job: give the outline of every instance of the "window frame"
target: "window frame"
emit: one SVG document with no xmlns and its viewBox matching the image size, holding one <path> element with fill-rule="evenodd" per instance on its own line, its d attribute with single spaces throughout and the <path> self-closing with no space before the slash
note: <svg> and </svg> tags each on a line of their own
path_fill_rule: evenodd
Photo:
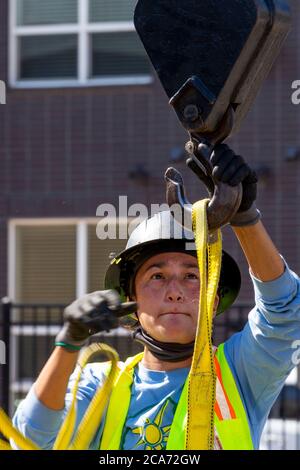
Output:
<svg viewBox="0 0 300 470">
<path fill-rule="evenodd" d="M 88 293 L 89 285 L 89 238 L 88 230 L 91 225 L 96 227 L 99 222 L 99 217 L 94 217 L 78 218 L 74 217 L 62 218 L 52 218 L 21 218 L 9 219 L 8 224 L 7 251 L 7 267 L 8 265 L 7 275 L 8 295 L 11 300 L 18 303 L 17 294 L 17 278 L 16 274 L 17 268 L 17 231 L 19 227 L 50 226 L 74 226 L 76 231 L 76 290 L 75 294 L 77 298 Z M 130 217 L 121 217 L 117 219 L 119 224 L 127 224 L 134 218 Z"/>
<path fill-rule="evenodd" d="M 16 274 L 17 268 L 17 231 L 19 227 L 50 226 L 74 226 L 76 233 L 76 250 L 75 254 L 76 258 L 76 290 L 75 294 L 77 297 L 86 293 L 87 284 L 83 276 L 87 271 L 87 266 L 88 260 L 86 256 L 86 248 L 83 253 L 78 251 L 83 247 L 85 233 L 85 229 L 84 225 L 88 225 L 88 219 L 68 218 L 33 218 L 21 219 L 10 219 L 8 222 L 8 250 L 7 248 L 8 258 L 7 262 L 8 270 L 7 274 L 8 278 L 8 295 L 11 300 L 18 303 L 17 294 L 17 278 Z M 95 219 L 91 219 L 90 223 L 94 223 Z"/>
<path fill-rule="evenodd" d="M 90 40 L 91 33 L 113 33 L 130 32 L 135 31 L 133 21 L 129 21 L 94 23 L 89 23 L 88 19 L 89 11 L 89 1 L 85 0 L 78 0 L 78 22 L 74 24 L 65 23 L 61 24 L 22 26 L 17 26 L 17 0 L 10 0 L 9 5 L 9 83 L 12 88 L 28 89 L 37 88 L 59 88 L 105 86 L 147 85 L 153 83 L 153 75 L 150 73 L 145 75 L 113 76 L 94 78 L 89 78 L 90 66 L 89 62 Z M 23 36 L 41 35 L 56 35 L 58 34 L 76 34 L 78 38 L 77 57 L 78 70 L 76 79 L 48 79 L 26 80 L 19 79 L 19 62 L 18 39 Z"/>
</svg>

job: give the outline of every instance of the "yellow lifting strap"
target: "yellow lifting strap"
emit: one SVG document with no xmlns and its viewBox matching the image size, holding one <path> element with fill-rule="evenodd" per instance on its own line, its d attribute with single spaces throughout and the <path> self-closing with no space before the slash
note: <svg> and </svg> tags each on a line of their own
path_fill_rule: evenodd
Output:
<svg viewBox="0 0 300 470">
<path fill-rule="evenodd" d="M 88 449 L 91 439 L 96 433 L 114 384 L 118 370 L 117 366 L 119 359 L 117 352 L 112 348 L 105 344 L 100 344 L 94 343 L 84 351 L 78 363 L 80 370 L 77 376 L 72 392 L 72 401 L 70 409 L 58 435 L 54 445 L 53 450 L 61 450 L 65 449 L 74 450 L 83 450 Z M 76 421 L 76 405 L 78 388 L 82 371 L 89 361 L 100 353 L 105 353 L 111 362 L 111 368 L 103 386 L 98 389 L 91 402 L 86 412 L 79 425 L 78 429 L 73 437 Z"/>
<path fill-rule="evenodd" d="M 12 439 L 19 448 L 23 450 L 38 450 L 38 447 L 31 441 L 23 436 L 18 430 L 14 428 L 12 423 L 5 413 L 1 408 L 0 411 L 0 432 L 8 439 Z M 11 448 L 10 443 L 0 439 L 0 450 L 10 450 Z"/>
<path fill-rule="evenodd" d="M 214 311 L 214 305 L 219 282 L 222 256 L 222 242 L 220 229 L 212 233 L 208 232 L 206 209 L 210 200 L 206 199 L 193 204 L 192 218 L 200 276 L 200 292 L 198 321 L 193 358 L 188 383 L 187 423 L 186 434 L 186 450 L 214 450 L 214 411 L 216 391 L 216 374 L 213 357 L 212 330 Z"/>
<path fill-rule="evenodd" d="M 187 425 L 185 448 L 189 450 L 209 450 L 214 448 L 214 412 L 216 388 L 216 374 L 214 366 L 212 340 L 212 329 L 214 310 L 214 304 L 218 286 L 221 266 L 222 251 L 221 230 L 212 233 L 208 231 L 206 210 L 209 199 L 194 203 L 192 215 L 200 277 L 200 293 L 198 322 L 193 359 L 188 381 Z M 55 450 L 83 450 L 88 449 L 91 441 L 98 429 L 112 390 L 118 374 L 118 355 L 116 351 L 107 345 L 94 343 L 83 351 L 78 363 L 79 369 L 72 392 L 72 402 L 66 417 L 59 432 L 53 448 Z M 99 353 L 106 354 L 111 364 L 110 371 L 103 385 L 95 394 L 77 430 L 75 430 L 77 393 L 83 368 Z M 25 450 L 38 450 L 37 446 L 14 428 L 9 418 L 5 414 L 0 408 L 0 431 L 8 440 L 12 439 L 18 448 Z M 7 441 L 0 440 L 0 450 L 9 449 L 10 445 Z"/>
<path fill-rule="evenodd" d="M 119 357 L 116 351 L 106 344 L 94 343 L 85 349 L 79 359 L 78 364 L 79 369 L 72 392 L 72 401 L 68 412 L 59 432 L 52 450 L 83 450 L 88 449 L 91 437 L 96 433 L 108 400 L 110 396 L 113 385 L 117 375 Z M 104 384 L 95 394 L 76 432 L 75 433 L 76 417 L 76 405 L 78 388 L 83 368 L 98 354 L 105 354 L 110 361 L 111 367 Z M 22 450 L 39 450 L 39 448 L 27 438 L 24 437 L 18 430 L 14 428 L 10 420 L 0 408 L 0 431 L 8 440 L 12 439 L 18 448 Z M 11 448 L 8 442 L 0 439 L 0 450 L 8 450 Z"/>
</svg>

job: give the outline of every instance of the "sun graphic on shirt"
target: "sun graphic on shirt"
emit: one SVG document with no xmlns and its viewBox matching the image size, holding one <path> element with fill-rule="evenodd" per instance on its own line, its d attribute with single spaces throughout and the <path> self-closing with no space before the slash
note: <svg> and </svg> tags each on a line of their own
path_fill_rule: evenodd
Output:
<svg viewBox="0 0 300 470">
<path fill-rule="evenodd" d="M 141 435 L 141 437 L 137 443 L 135 447 L 145 444 L 144 450 L 164 450 L 167 441 L 171 426 L 160 427 L 163 419 L 164 413 L 168 404 L 168 400 L 164 405 L 158 412 L 153 421 L 151 421 L 148 417 L 145 421 L 144 425 L 132 429 L 132 433 Z"/>
</svg>

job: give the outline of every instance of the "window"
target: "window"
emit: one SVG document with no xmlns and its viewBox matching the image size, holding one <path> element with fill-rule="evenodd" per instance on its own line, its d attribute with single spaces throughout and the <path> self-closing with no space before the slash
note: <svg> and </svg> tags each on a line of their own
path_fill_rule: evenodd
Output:
<svg viewBox="0 0 300 470">
<path fill-rule="evenodd" d="M 152 81 L 149 61 L 133 25 L 133 14 L 136 0 L 11 0 L 10 5 L 10 81 L 12 86 L 21 87 L 48 87 L 126 84 L 146 84 Z"/>
<path fill-rule="evenodd" d="M 52 303 L 63 304 L 72 301 L 76 295 L 76 225 L 67 226 L 61 225 L 24 226 L 22 225 L 16 228 L 16 272 L 15 285 L 16 299 L 21 302 L 26 304 L 37 303 Z"/>
<path fill-rule="evenodd" d="M 61 220 L 51 220 L 43 219 L 25 220 L 11 220 L 9 238 L 10 252 L 9 269 L 9 295 L 13 301 L 25 304 L 58 304 L 65 305 L 87 292 L 103 289 L 105 273 L 110 261 L 110 254 L 120 252 L 125 248 L 126 240 L 121 239 L 109 240 L 98 240 L 96 233 L 96 229 L 99 219 Z"/>
</svg>

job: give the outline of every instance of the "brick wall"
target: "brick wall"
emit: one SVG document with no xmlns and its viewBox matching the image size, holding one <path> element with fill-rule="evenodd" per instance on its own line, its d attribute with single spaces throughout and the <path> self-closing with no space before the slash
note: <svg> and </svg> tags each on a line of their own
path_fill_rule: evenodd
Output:
<svg viewBox="0 0 300 470">
<path fill-rule="evenodd" d="M 0 159 L 1 163 L 0 180 L 0 296 L 7 294 L 6 238 L 7 220 L 12 217 L 49 217 L 94 216 L 98 205 L 103 202 L 116 203 L 119 195 L 128 195 L 129 202 L 156 203 L 165 201 L 163 174 L 169 163 L 170 152 L 173 147 L 184 145 L 187 137 L 169 106 L 159 83 L 155 80 L 152 85 L 135 87 L 102 87 L 82 89 L 36 90 L 8 90 L 7 105 L 0 107 Z M 294 29 L 255 104 L 237 136 L 230 140 L 231 145 L 253 165 L 263 165 L 269 167 L 271 172 L 269 178 L 261 182 L 259 190 L 259 205 L 264 217 L 264 221 L 279 249 L 294 269 L 300 272 L 300 243 L 298 233 L 300 218 L 298 207 L 300 195 L 299 191 L 300 161 L 286 163 L 284 156 L 289 146 L 299 145 L 299 132 L 300 108 L 291 104 L 291 82 L 300 78 L 298 51 L 300 41 L 297 26 L 300 10 L 297 0 L 293 0 Z M 0 5 L 0 79 L 7 79 L 7 0 L 1 0 Z M 226 229 L 224 233 L 225 246 L 232 252 L 242 267 L 244 284 L 241 299 L 251 299 L 251 290 L 244 258 L 230 230 Z M 205 194 L 195 179 L 182 163 L 176 167 L 183 172 L 191 201 Z M 150 176 L 148 184 L 142 184 L 130 179 L 128 175 L 138 162 L 144 162 Z"/>
</svg>

